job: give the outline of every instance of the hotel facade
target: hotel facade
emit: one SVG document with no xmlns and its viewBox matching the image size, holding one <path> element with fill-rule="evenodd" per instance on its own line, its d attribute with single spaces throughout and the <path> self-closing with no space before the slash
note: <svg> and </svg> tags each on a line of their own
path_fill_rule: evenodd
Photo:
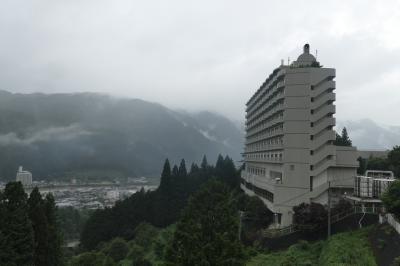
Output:
<svg viewBox="0 0 400 266">
<path fill-rule="evenodd" d="M 280 227 L 292 225 L 293 207 L 303 202 L 315 202 L 327 205 L 329 187 L 333 200 L 337 199 L 342 194 L 352 191 L 358 165 L 356 147 L 334 146 L 336 136 L 333 128 L 335 124 L 335 69 L 321 67 L 314 56 L 310 53 L 308 43 L 303 47 L 303 53 L 290 65 L 282 64 L 273 71 L 266 80 L 246 104 L 246 138 L 244 156 L 245 167 L 242 172 L 242 188 L 248 195 L 257 195 L 275 215 L 275 226 Z"/>
</svg>

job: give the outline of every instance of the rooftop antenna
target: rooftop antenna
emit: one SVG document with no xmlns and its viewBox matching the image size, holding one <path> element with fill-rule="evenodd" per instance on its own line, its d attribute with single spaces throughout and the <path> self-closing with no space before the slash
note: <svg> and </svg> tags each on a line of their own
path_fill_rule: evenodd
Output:
<svg viewBox="0 0 400 266">
<path fill-rule="evenodd" d="M 281 66 L 285 65 L 284 64 L 284 59 L 281 59 Z"/>
<path fill-rule="evenodd" d="M 290 65 L 290 57 L 288 57 L 288 65 Z"/>
<path fill-rule="evenodd" d="M 317 48 L 315 52 L 316 56 L 315 55 L 317 61 L 318 57 L 318 52 Z"/>
</svg>

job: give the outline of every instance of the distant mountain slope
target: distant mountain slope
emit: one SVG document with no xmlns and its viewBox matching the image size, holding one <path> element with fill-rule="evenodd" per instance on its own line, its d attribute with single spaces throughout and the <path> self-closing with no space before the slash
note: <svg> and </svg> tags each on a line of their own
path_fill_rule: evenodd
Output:
<svg viewBox="0 0 400 266">
<path fill-rule="evenodd" d="M 33 172 L 35 179 L 51 179 L 63 176 L 71 172 L 106 171 L 114 171 L 126 176 L 159 175 L 163 161 L 167 157 L 177 163 L 182 157 L 190 161 L 200 161 L 204 153 L 211 161 L 215 160 L 218 153 L 228 154 L 238 161 L 243 147 L 243 133 L 227 118 L 208 112 L 202 112 L 194 114 L 174 111 L 160 105 L 136 99 L 117 99 L 102 95 L 89 93 L 71 94 L 15 94 L 0 90 L 0 180 L 14 179 L 18 165 L 22 165 Z"/>
<path fill-rule="evenodd" d="M 346 127 L 349 133 L 349 137 L 352 139 L 353 143 L 358 149 L 362 149 L 381 150 L 392 149 L 396 145 L 400 145 L 400 126 L 387 126 L 381 125 L 369 119 L 363 119 L 356 121 L 339 121 L 337 127 L 339 132 L 344 127 Z"/>
</svg>

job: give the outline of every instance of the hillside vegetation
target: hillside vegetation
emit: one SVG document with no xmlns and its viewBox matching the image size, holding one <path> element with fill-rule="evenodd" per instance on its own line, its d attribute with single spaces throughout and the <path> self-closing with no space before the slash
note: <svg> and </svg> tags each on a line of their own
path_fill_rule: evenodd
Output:
<svg viewBox="0 0 400 266">
<path fill-rule="evenodd" d="M 286 251 L 277 252 L 265 254 L 260 254 L 250 260 L 247 264 L 249 266 L 262 266 L 266 265 L 283 266 L 334 266 L 338 265 L 345 266 L 375 266 L 377 265 L 371 248 L 369 244 L 368 237 L 369 228 L 365 228 L 360 230 L 333 235 L 329 240 L 312 243 L 302 241 L 292 246 Z"/>
</svg>

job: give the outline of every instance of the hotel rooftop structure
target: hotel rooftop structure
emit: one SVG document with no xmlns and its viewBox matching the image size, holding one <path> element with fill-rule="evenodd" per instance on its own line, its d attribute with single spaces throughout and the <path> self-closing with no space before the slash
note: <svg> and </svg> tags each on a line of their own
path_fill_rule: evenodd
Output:
<svg viewBox="0 0 400 266">
<path fill-rule="evenodd" d="M 246 104 L 246 138 L 244 156 L 245 167 L 242 173 L 242 188 L 247 194 L 259 196 L 270 210 L 275 213 L 275 225 L 283 227 L 292 224 L 293 207 L 303 202 L 317 202 L 326 205 L 328 197 L 328 185 L 334 200 L 346 192 L 352 192 L 358 164 L 357 159 L 357 152 L 355 147 L 334 146 L 334 141 L 336 137 L 333 127 L 335 126 L 335 69 L 321 67 L 314 56 L 309 52 L 309 44 L 305 44 L 303 52 L 290 66 L 282 64 L 273 71 L 266 80 Z"/>
</svg>

